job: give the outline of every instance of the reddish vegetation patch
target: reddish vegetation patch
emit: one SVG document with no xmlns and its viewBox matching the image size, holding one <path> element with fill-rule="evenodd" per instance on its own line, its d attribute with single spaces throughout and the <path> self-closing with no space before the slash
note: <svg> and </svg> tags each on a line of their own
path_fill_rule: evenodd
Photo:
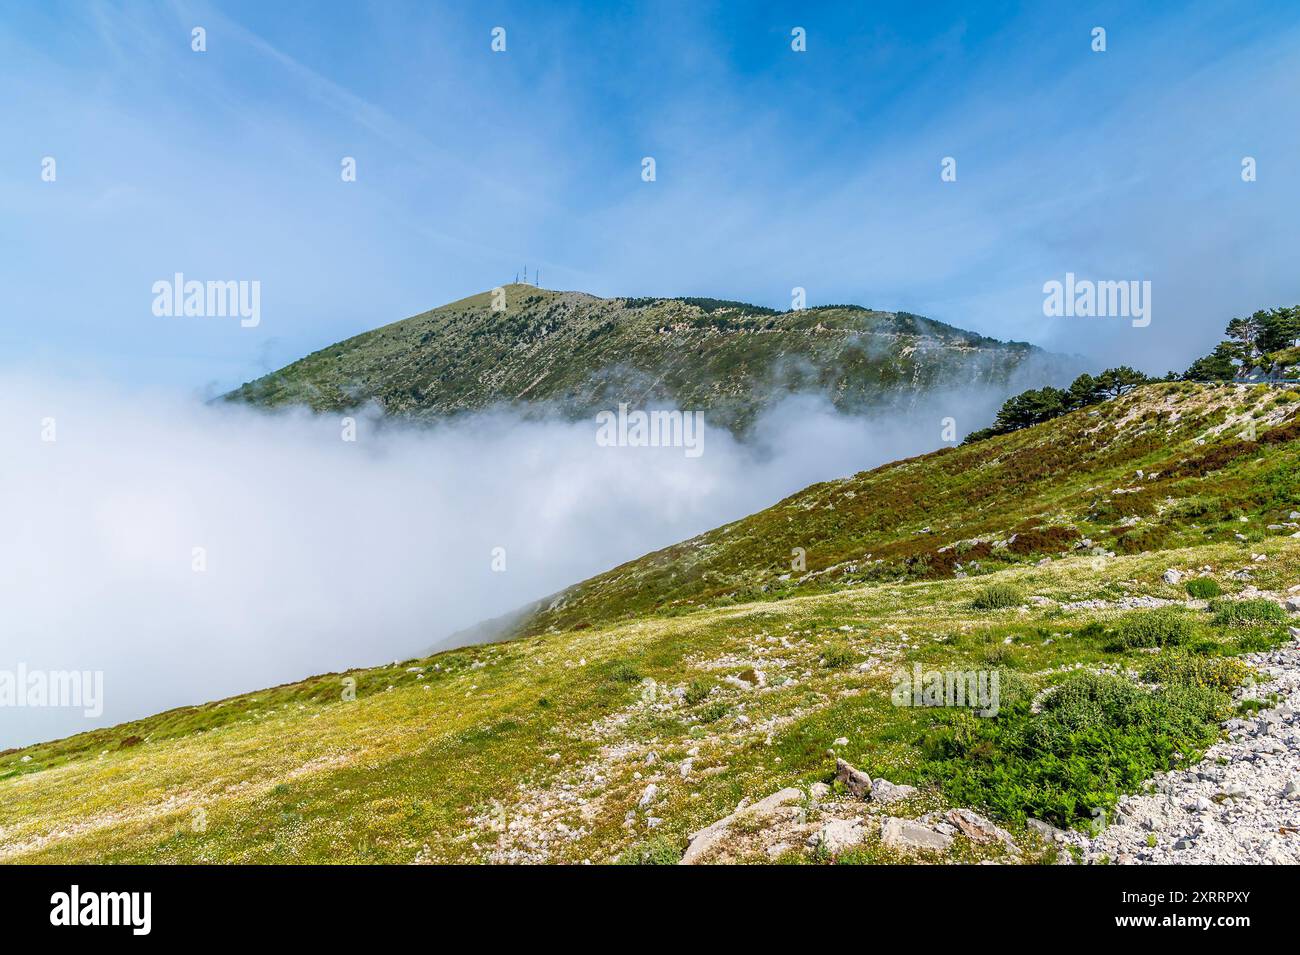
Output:
<svg viewBox="0 0 1300 955">
<path fill-rule="evenodd" d="M 1170 536 L 1169 528 L 1157 525 L 1131 529 L 1115 529 L 1111 533 L 1117 535 L 1115 545 L 1117 551 L 1127 554 L 1136 554 L 1141 552 L 1161 549 Z"/>
<path fill-rule="evenodd" d="M 971 561 L 988 558 L 993 552 L 990 544 L 981 542 L 959 552 L 955 546 L 941 552 L 936 551 L 908 559 L 910 564 L 925 562 L 928 576 L 941 577 L 951 576 L 955 572 L 957 563 L 965 565 Z"/>
<path fill-rule="evenodd" d="M 1202 454 L 1184 459 L 1170 469 L 1170 476 L 1200 476 L 1220 470 L 1239 458 L 1259 453 L 1262 446 L 1286 443 L 1300 438 L 1300 418 L 1296 418 L 1259 434 L 1257 440 L 1231 440 L 1214 446 Z"/>
<path fill-rule="evenodd" d="M 1092 506 L 1090 512 L 1091 519 L 1100 523 L 1116 520 L 1129 515 L 1145 516 L 1155 513 L 1167 492 L 1148 487 L 1131 493 L 1121 494 L 1113 493 L 1108 497 L 1096 501 Z"/>
<path fill-rule="evenodd" d="M 1259 444 L 1272 444 L 1285 443 L 1300 438 L 1300 418 L 1294 418 L 1286 423 L 1270 429 L 1259 436 Z"/>
<path fill-rule="evenodd" d="M 1015 538 L 1008 546 L 1008 550 L 1016 555 L 1037 554 L 1061 551 L 1069 548 L 1073 543 L 1082 537 L 1074 527 L 1056 525 L 1032 528 L 1017 532 Z"/>
<path fill-rule="evenodd" d="M 1184 459 L 1171 469 L 1171 476 L 1187 477 L 1202 476 L 1222 469 L 1237 459 L 1259 451 L 1260 446 L 1258 442 L 1234 440 L 1217 445 L 1200 455 Z"/>
</svg>

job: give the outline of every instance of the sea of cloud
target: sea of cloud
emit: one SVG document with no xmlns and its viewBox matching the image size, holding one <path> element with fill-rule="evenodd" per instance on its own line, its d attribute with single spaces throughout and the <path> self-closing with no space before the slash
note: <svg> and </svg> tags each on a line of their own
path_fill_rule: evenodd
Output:
<svg viewBox="0 0 1300 955">
<path fill-rule="evenodd" d="M 401 425 L 371 413 L 356 413 L 355 440 L 345 440 L 341 416 L 267 412 L 117 385 L 0 374 L 0 523 L 6 538 L 0 553 L 0 669 L 103 671 L 103 713 L 92 721 L 78 708 L 0 707 L 0 747 L 50 738 L 325 672 L 410 658 L 481 620 L 499 616 L 612 566 L 770 505 L 802 487 L 941 446 L 945 418 L 954 417 L 961 434 L 986 423 L 1004 394 L 995 390 L 931 396 L 909 408 L 864 418 L 841 415 L 818 397 L 790 396 L 764 415 L 746 442 L 706 425 L 702 454 L 689 457 L 682 448 L 601 447 L 595 421 L 524 420 L 506 411 L 480 412 L 437 425 Z"/>
</svg>

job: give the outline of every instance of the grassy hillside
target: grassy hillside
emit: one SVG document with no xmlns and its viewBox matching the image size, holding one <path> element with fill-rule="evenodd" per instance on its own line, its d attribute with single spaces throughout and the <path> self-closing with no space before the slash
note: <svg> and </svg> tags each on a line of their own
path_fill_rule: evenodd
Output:
<svg viewBox="0 0 1300 955">
<path fill-rule="evenodd" d="M 1300 396 L 1254 389 L 1150 386 L 1100 409 L 812 488 L 767 511 L 681 546 L 679 580 L 660 553 L 586 583 L 522 639 L 346 674 L 328 675 L 0 755 L 0 860 L 30 862 L 358 862 L 674 860 L 691 833 L 731 812 L 739 801 L 833 779 L 837 755 L 890 780 L 920 787 L 895 813 L 968 805 L 999 819 L 1037 859 L 1026 817 L 1077 826 L 1157 770 L 1194 760 L 1217 735 L 1217 720 L 1240 707 L 1227 693 L 1247 675 L 1231 658 L 1287 640 L 1287 620 L 1276 599 L 1300 582 L 1300 540 L 1287 508 L 1300 497 Z M 996 719 L 891 704 L 893 674 L 915 663 L 938 669 L 996 668 L 1004 674 L 1002 712 Z M 750 844 L 751 829 L 738 825 L 719 856 L 740 861 L 820 861 L 830 856 L 793 842 L 777 854 Z M 968 544 L 951 565 L 933 556 L 952 541 L 1016 533 L 1035 547 Z M 795 542 L 808 548 L 808 570 L 829 570 L 801 583 L 775 573 Z M 847 797 L 833 787 L 823 804 L 808 795 L 794 814 L 814 820 Z M 892 860 L 892 851 L 870 841 L 838 861 Z M 951 858 L 980 859 L 998 850 L 958 839 Z M 1206 582 L 1193 589 L 1162 577 L 1173 566 Z M 1071 548 L 1071 523 L 1106 549 Z M 642 573 L 645 597 L 618 581 Z M 1205 603 L 1213 589 L 1240 599 Z M 1253 420 L 1257 441 L 1235 438 Z"/>
<path fill-rule="evenodd" d="M 531 633 L 595 624 L 650 613 L 673 613 L 754 600 L 774 600 L 862 583 L 949 578 L 1057 557 L 1091 540 L 1093 549 L 1124 554 L 1267 535 L 1266 524 L 1283 521 L 1300 499 L 1300 479 L 1294 447 L 1300 428 L 1294 416 L 1299 394 L 1268 389 L 1171 383 L 1148 386 L 1123 398 L 990 441 L 955 447 L 810 487 L 761 512 L 625 564 L 560 593 L 520 628 Z M 803 549 L 804 569 L 795 567 L 796 547 Z"/>
<path fill-rule="evenodd" d="M 493 311 L 491 292 L 470 297 L 330 346 L 232 392 L 227 398 L 270 406 L 299 403 L 324 411 L 345 410 L 373 400 L 391 414 L 419 417 L 441 416 L 503 403 L 582 417 L 625 401 L 635 406 L 658 400 L 709 413 L 710 422 L 742 432 L 767 402 L 787 391 L 820 391 L 844 411 L 889 406 L 941 385 L 949 389 L 984 383 L 1008 388 L 1015 371 L 1032 358 L 1043 363 L 1040 374 L 1048 375 L 1064 361 L 1023 343 L 1004 343 L 916 316 L 840 306 L 781 313 L 747 304 L 706 299 L 603 299 L 577 292 L 557 292 L 526 285 L 505 286 L 505 311 Z"/>
</svg>

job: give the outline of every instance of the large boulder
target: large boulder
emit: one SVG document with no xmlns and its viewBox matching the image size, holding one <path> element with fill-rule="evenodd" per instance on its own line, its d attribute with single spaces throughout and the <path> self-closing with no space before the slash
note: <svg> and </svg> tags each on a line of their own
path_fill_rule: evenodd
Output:
<svg viewBox="0 0 1300 955">
<path fill-rule="evenodd" d="M 850 793 L 857 797 L 865 799 L 871 796 L 873 786 L 871 776 L 857 769 L 843 759 L 836 759 L 836 780 L 844 784 Z"/>
<path fill-rule="evenodd" d="M 809 840 L 809 846 L 823 849 L 834 856 L 865 841 L 867 833 L 859 819 L 830 819 Z"/>
<path fill-rule="evenodd" d="M 716 821 L 693 835 L 691 842 L 679 863 L 688 865 L 697 863 L 726 836 L 730 826 L 740 818 L 754 818 L 761 819 L 772 816 L 775 812 L 785 806 L 802 801 L 804 794 L 800 789 L 788 787 L 770 795 L 751 805 L 742 804 L 731 814 Z"/>
<path fill-rule="evenodd" d="M 1017 852 L 1018 850 L 1009 832 L 970 809 L 958 808 L 949 811 L 946 815 L 947 820 L 969 839 L 978 844 L 989 844 L 1000 841 L 1009 851 Z"/>
<path fill-rule="evenodd" d="M 916 787 L 903 784 L 895 784 L 883 778 L 879 778 L 872 781 L 871 800 L 886 805 L 906 799 L 914 795 L 917 791 Z"/>
<path fill-rule="evenodd" d="M 925 826 L 915 821 L 893 817 L 886 817 L 882 823 L 881 840 L 884 845 L 904 851 L 922 850 L 944 852 L 952 845 L 952 837 Z"/>
<path fill-rule="evenodd" d="M 1066 832 L 1044 821 L 1034 818 L 1027 818 L 1026 827 L 1047 842 L 1064 842 L 1067 836 Z"/>
</svg>

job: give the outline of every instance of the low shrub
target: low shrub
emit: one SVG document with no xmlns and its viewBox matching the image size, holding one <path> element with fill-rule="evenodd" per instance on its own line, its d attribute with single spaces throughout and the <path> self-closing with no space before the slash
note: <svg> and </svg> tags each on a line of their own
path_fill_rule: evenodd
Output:
<svg viewBox="0 0 1300 955">
<path fill-rule="evenodd" d="M 1015 823 L 1031 816 L 1066 826 L 1089 822 L 1097 809 L 1110 810 L 1121 794 L 1135 791 L 1153 774 L 1195 761 L 1217 738 L 1220 716 L 1232 705 L 1229 695 L 1215 688 L 1177 682 L 1149 691 L 1120 676 L 1084 672 L 1073 674 L 1042 700 L 1040 710 L 1034 714 L 1027 699 L 1003 700 L 998 717 L 984 719 L 965 711 L 945 711 L 921 740 L 918 778 L 936 784 L 956 804 L 983 807 L 994 815 Z"/>
<path fill-rule="evenodd" d="M 1115 549 L 1121 553 L 1130 554 L 1135 554 L 1162 549 L 1168 545 L 1171 533 L 1168 527 L 1161 525 L 1150 525 L 1136 528 L 1119 534 L 1116 539 Z"/>
<path fill-rule="evenodd" d="M 625 660 L 619 660 L 611 663 L 608 671 L 609 677 L 612 681 L 620 683 L 634 683 L 641 680 L 642 676 L 638 668 L 632 662 Z"/>
<path fill-rule="evenodd" d="M 1169 685 L 1206 687 L 1228 693 L 1241 685 L 1256 672 L 1244 661 L 1235 657 L 1175 653 L 1162 655 L 1152 660 L 1144 670 L 1142 676 L 1144 680 Z"/>
<path fill-rule="evenodd" d="M 1272 623 L 1283 622 L 1288 619 L 1286 612 L 1281 606 L 1268 599 L 1232 600 L 1216 600 L 1210 607 L 1215 613 L 1213 620 L 1214 625 L 1222 627 L 1241 626 L 1262 623 Z"/>
<path fill-rule="evenodd" d="M 730 708 L 724 701 L 719 700 L 708 704 L 701 709 L 699 713 L 699 720 L 703 723 L 710 723 L 715 722 L 725 716 L 729 712 Z"/>
<path fill-rule="evenodd" d="M 619 856 L 617 862 L 621 865 L 675 865 L 680 861 L 682 853 L 672 841 L 663 837 L 656 837 L 630 848 Z"/>
<path fill-rule="evenodd" d="M 1021 605 L 1024 599 L 1020 590 L 1010 584 L 993 584 L 982 589 L 975 597 L 972 604 L 975 609 L 987 610 L 1008 608 Z"/>
<path fill-rule="evenodd" d="M 1150 610 L 1134 611 L 1121 618 L 1115 628 L 1108 649 L 1113 650 L 1176 646 L 1189 642 L 1195 635 L 1195 622 L 1180 609 L 1164 607 Z"/>
<path fill-rule="evenodd" d="M 700 679 L 695 679 L 690 682 L 685 689 L 684 698 L 688 705 L 695 705 L 704 701 L 710 694 L 712 687 L 707 681 Z"/>
<path fill-rule="evenodd" d="M 1018 555 L 1036 554 L 1068 550 L 1080 537 L 1079 532 L 1072 527 L 1060 526 L 1043 526 L 1017 532 L 1015 539 L 1008 544 L 1008 551 Z"/>
<path fill-rule="evenodd" d="M 1096 621 L 1091 621 L 1076 632 L 1075 636 L 1080 639 L 1091 640 L 1100 640 L 1107 636 L 1107 631 L 1103 624 Z"/>
<path fill-rule="evenodd" d="M 986 645 L 980 655 L 981 661 L 987 665 L 996 667 L 1007 662 L 1013 655 L 1011 646 L 1001 642 Z"/>
<path fill-rule="evenodd" d="M 1242 653 L 1256 653 L 1265 652 L 1276 648 L 1287 642 L 1288 635 L 1286 626 L 1251 626 L 1235 628 L 1231 646 L 1235 649 L 1231 652 Z"/>
<path fill-rule="evenodd" d="M 827 646 L 823 653 L 822 661 L 824 666 L 829 669 L 843 669 L 849 667 L 856 658 L 854 653 L 846 644 L 836 643 Z"/>
</svg>

